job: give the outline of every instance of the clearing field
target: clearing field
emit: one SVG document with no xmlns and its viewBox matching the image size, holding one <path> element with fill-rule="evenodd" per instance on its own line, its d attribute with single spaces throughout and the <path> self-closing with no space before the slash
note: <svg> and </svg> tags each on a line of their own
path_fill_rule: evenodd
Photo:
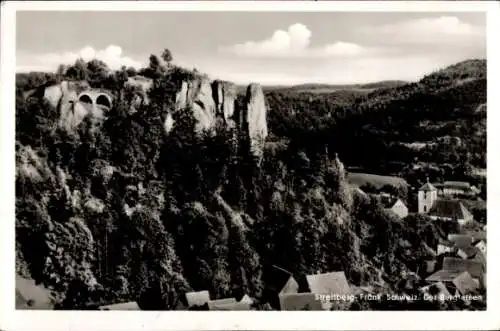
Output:
<svg viewBox="0 0 500 331">
<path fill-rule="evenodd" d="M 369 183 L 373 185 L 379 189 L 385 185 L 402 186 L 407 187 L 408 183 L 402 178 L 393 176 L 385 176 L 373 174 L 365 173 L 360 173 L 350 172 L 347 176 L 348 181 L 353 185 L 360 187 Z"/>
</svg>

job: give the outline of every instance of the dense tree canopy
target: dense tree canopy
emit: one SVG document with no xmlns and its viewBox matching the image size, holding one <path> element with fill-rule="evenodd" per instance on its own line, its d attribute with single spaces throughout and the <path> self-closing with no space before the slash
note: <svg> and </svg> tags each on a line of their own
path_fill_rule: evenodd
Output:
<svg viewBox="0 0 500 331">
<path fill-rule="evenodd" d="M 63 309 L 128 300 L 137 300 L 143 309 L 174 309 L 180 296 L 190 290 L 208 290 L 213 298 L 253 296 L 262 310 L 270 300 L 266 293 L 269 266 L 277 265 L 299 276 L 317 272 L 344 271 L 351 284 L 362 286 L 382 281 L 391 294 L 406 271 L 415 271 L 428 252 L 425 247 L 434 246 L 443 230 L 422 216 L 409 217 L 404 223 L 394 215 L 385 212 L 377 200 L 354 193 L 348 183 L 343 162 L 375 167 L 384 160 L 402 163 L 417 156 L 421 159 L 440 157 L 443 163 L 468 154 L 470 164 L 482 166 L 482 138 L 463 145 L 438 140 L 439 135 L 470 134 L 465 124 L 479 116 L 471 111 L 473 104 L 484 101 L 484 94 L 473 97 L 468 93 L 484 87 L 485 81 L 480 79 L 451 89 L 434 88 L 431 92 L 406 95 L 405 90 L 419 87 L 402 87 L 395 97 L 386 96 L 387 92 L 375 92 L 370 97 L 331 103 L 330 96 L 290 95 L 274 91 L 266 98 L 270 106 L 269 121 L 275 139 L 273 148 L 265 148 L 262 160 L 256 160 L 247 148 L 236 148 L 238 137 L 232 130 L 221 129 L 214 135 L 196 134 L 191 109 L 175 110 L 175 93 L 183 80 L 188 80 L 193 73 L 171 65 L 165 67 L 156 55 L 151 55 L 149 66 L 143 69 L 123 68 L 113 73 L 102 61 L 76 61 L 74 65 L 60 68 L 56 74 L 37 74 L 17 76 L 16 145 L 17 168 L 16 225 L 17 265 L 25 266 L 30 276 L 56 293 L 55 302 Z M 98 124 L 89 118 L 72 132 L 58 129 L 58 112 L 39 99 L 24 99 L 21 93 L 40 85 L 52 83 L 62 79 L 87 80 L 93 87 L 106 88 L 121 96 L 103 121 Z M 149 94 L 150 103 L 132 112 L 124 85 L 128 78 L 139 74 L 155 79 Z M 438 147 L 426 150 L 429 156 L 411 151 L 392 142 L 409 142 L 409 134 L 435 140 Z M 176 125 L 167 136 L 163 125 L 168 114 L 174 118 Z M 443 123 L 442 127 L 419 126 L 425 120 Z M 170 65 L 172 54 L 166 51 L 161 58 Z M 406 254 L 404 240 L 412 245 L 414 253 Z M 389 303 L 381 304 L 370 309 L 388 309 Z M 401 198 L 407 198 L 408 192 L 396 191 Z"/>
</svg>

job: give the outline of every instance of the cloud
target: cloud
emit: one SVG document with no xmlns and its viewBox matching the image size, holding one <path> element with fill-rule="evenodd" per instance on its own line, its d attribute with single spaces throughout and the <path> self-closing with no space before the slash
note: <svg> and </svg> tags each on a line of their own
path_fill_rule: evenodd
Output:
<svg viewBox="0 0 500 331">
<path fill-rule="evenodd" d="M 230 52 L 240 56 L 253 57 L 301 57 L 322 58 L 342 56 L 356 56 L 367 52 L 367 49 L 358 44 L 340 41 L 314 48 L 310 47 L 310 41 L 312 33 L 306 26 L 300 23 L 296 23 L 288 27 L 287 31 L 281 30 L 277 30 L 267 39 L 259 41 L 249 41 L 231 46 L 221 48 L 222 51 Z"/>
<path fill-rule="evenodd" d="M 452 44 L 463 45 L 467 42 L 481 43 L 485 43 L 486 29 L 484 26 L 477 26 L 462 21 L 456 17 L 452 16 L 440 16 L 442 17 L 412 19 L 390 24 L 375 26 L 365 26 L 358 29 L 360 33 L 383 39 L 383 41 L 389 43 L 412 44 L 424 44 L 447 45 Z"/>
<path fill-rule="evenodd" d="M 105 48 L 100 50 L 96 50 L 88 45 L 77 51 L 40 54 L 22 54 L 18 56 L 17 67 L 17 72 L 34 71 L 55 71 L 60 64 L 72 64 L 79 58 L 88 61 L 96 58 L 104 62 L 113 70 L 119 69 L 122 66 L 133 67 L 138 68 L 144 65 L 143 63 L 123 54 L 123 51 L 121 47 L 116 45 L 110 45 Z"/>
</svg>

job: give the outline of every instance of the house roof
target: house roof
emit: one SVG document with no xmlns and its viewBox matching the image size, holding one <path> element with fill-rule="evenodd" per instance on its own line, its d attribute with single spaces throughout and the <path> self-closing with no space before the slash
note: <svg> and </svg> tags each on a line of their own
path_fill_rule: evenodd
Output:
<svg viewBox="0 0 500 331">
<path fill-rule="evenodd" d="M 458 275 L 452 282 L 462 295 L 464 295 L 478 288 L 478 285 L 467 271 L 465 271 Z"/>
<path fill-rule="evenodd" d="M 471 276 L 475 278 L 479 278 L 484 270 L 482 263 L 479 261 L 472 259 L 465 260 L 460 258 L 448 257 L 443 258 L 443 265 L 442 269 L 447 271 L 458 272 L 468 271 Z"/>
<path fill-rule="evenodd" d="M 486 252 L 483 253 L 483 252 L 479 250 L 474 257 L 473 260 L 479 261 L 483 266 L 486 266 L 487 258 Z"/>
<path fill-rule="evenodd" d="M 53 310 L 53 304 L 51 298 L 51 292 L 47 289 L 40 285 L 36 285 L 34 281 L 20 276 L 16 275 L 15 292 L 15 300 L 16 309 L 32 309 Z"/>
<path fill-rule="evenodd" d="M 477 247 L 473 246 L 467 246 L 469 247 L 464 247 L 459 249 L 459 251 L 462 251 L 467 257 L 468 258 L 474 257 L 477 253 L 480 250 Z"/>
<path fill-rule="evenodd" d="M 288 282 L 293 276 L 291 273 L 282 268 L 278 266 L 273 265 L 268 267 L 267 267 L 264 273 L 264 282 L 268 285 L 270 289 L 276 292 L 280 292 Z"/>
<path fill-rule="evenodd" d="M 245 294 L 241 299 L 239 302 L 246 303 L 251 304 L 249 305 L 253 304 L 253 300 L 249 295 Z"/>
<path fill-rule="evenodd" d="M 249 303 L 241 302 L 232 302 L 230 303 L 220 304 L 210 310 L 232 311 L 240 311 L 251 310 L 250 304 Z"/>
<path fill-rule="evenodd" d="M 367 194 L 360 188 L 356 186 L 354 189 L 354 191 L 358 193 L 363 196 L 367 196 Z"/>
<path fill-rule="evenodd" d="M 445 199 L 441 198 L 436 200 L 434 204 L 428 213 L 430 216 L 434 216 L 442 218 L 459 219 L 464 219 L 471 216 L 470 212 L 467 209 L 460 201 L 451 199 Z"/>
<path fill-rule="evenodd" d="M 219 306 L 237 302 L 235 298 L 226 298 L 222 299 L 212 300 L 208 302 L 208 309 L 211 310 L 217 310 Z"/>
<path fill-rule="evenodd" d="M 391 209 L 399 200 L 404 206 L 404 204 L 400 199 L 396 197 L 386 196 L 381 196 L 380 201 L 383 207 L 387 209 Z"/>
<path fill-rule="evenodd" d="M 292 311 L 299 310 L 323 310 L 322 304 L 320 300 L 316 300 L 315 294 L 311 293 L 297 293 L 293 294 L 279 294 L 280 308 L 282 310 L 288 310 Z"/>
<path fill-rule="evenodd" d="M 436 272 L 427 277 L 425 280 L 431 282 L 447 282 L 451 281 L 457 277 L 462 271 L 461 271 L 440 270 Z"/>
<path fill-rule="evenodd" d="M 433 191 L 437 191 L 436 187 L 430 183 L 428 182 L 426 183 L 420 187 L 419 191 L 423 191 L 428 192 Z"/>
<path fill-rule="evenodd" d="M 210 296 L 209 292 L 205 290 L 206 291 L 190 292 L 186 293 L 186 299 L 189 307 L 198 306 L 202 306 L 210 301 Z"/>
<path fill-rule="evenodd" d="M 453 243 L 454 246 L 458 248 L 462 248 L 471 247 L 473 241 L 471 236 L 466 234 L 449 234 L 448 236 L 448 240 Z"/>
<path fill-rule="evenodd" d="M 443 184 L 444 187 L 447 188 L 461 189 L 466 190 L 470 189 L 470 183 L 466 182 L 458 181 L 445 181 Z"/>
<path fill-rule="evenodd" d="M 487 240 L 487 236 L 486 231 L 467 231 L 467 235 L 471 236 L 474 242 L 483 240 L 485 241 Z"/>
<path fill-rule="evenodd" d="M 309 275 L 306 276 L 306 280 L 311 293 L 320 294 L 338 294 L 342 295 L 352 293 L 348 283 L 344 271 L 340 272 L 333 272 L 321 274 Z"/>
<path fill-rule="evenodd" d="M 486 242 L 485 240 L 481 240 L 477 242 L 473 245 L 478 248 L 482 246 L 485 246 L 486 248 Z"/>
<path fill-rule="evenodd" d="M 137 302 L 125 302 L 123 303 L 119 303 L 102 306 L 99 307 L 99 310 L 140 310 L 139 306 L 138 306 Z"/>
<path fill-rule="evenodd" d="M 287 281 L 284 285 L 279 292 L 280 293 L 297 293 L 299 290 L 299 284 L 293 276 L 290 276 Z"/>
<path fill-rule="evenodd" d="M 453 247 L 454 245 L 454 243 L 449 240 L 441 238 L 438 239 L 438 244 L 439 244 L 449 247 Z"/>
<path fill-rule="evenodd" d="M 486 210 L 487 206 L 487 202 L 481 199 L 465 199 L 461 198 L 460 200 L 464 205 L 464 206 L 470 210 L 477 209 L 482 210 Z"/>
</svg>

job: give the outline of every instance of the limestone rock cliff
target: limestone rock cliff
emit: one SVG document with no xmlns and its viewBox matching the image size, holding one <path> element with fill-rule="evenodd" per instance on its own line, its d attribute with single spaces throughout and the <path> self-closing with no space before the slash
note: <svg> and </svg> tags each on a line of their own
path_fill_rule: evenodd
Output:
<svg viewBox="0 0 500 331">
<path fill-rule="evenodd" d="M 238 136 L 246 139 L 250 145 L 250 150 L 256 155 L 261 155 L 262 150 L 261 146 L 268 133 L 266 117 L 267 113 L 264 95 L 261 87 L 257 84 L 249 85 L 245 96 L 238 96 L 236 84 L 219 80 L 212 81 L 205 75 L 198 74 L 191 78 L 180 82 L 179 87 L 175 95 L 175 111 L 192 111 L 196 122 L 195 131 L 200 132 L 214 132 L 219 125 L 227 129 L 236 129 Z M 59 84 L 38 89 L 36 93 L 45 99 L 58 110 L 60 115 L 59 126 L 69 131 L 75 129 L 89 114 L 93 120 L 101 120 L 105 117 L 108 110 L 112 108 L 114 96 L 109 92 L 91 88 L 87 82 L 76 82 L 64 81 Z M 131 94 L 137 93 L 137 99 L 133 96 L 126 97 L 130 102 L 130 108 L 136 108 L 149 102 L 147 95 L 153 84 L 151 79 L 140 77 L 133 77 L 126 82 L 125 89 L 129 88 Z M 165 130 L 168 134 L 175 126 L 175 121 L 171 111 L 166 115 L 164 125 Z M 26 97 L 33 96 L 35 92 L 29 92 Z"/>
<path fill-rule="evenodd" d="M 268 134 L 267 123 L 267 111 L 263 92 L 261 86 L 257 84 L 250 84 L 247 89 L 247 92 L 242 103 L 237 102 L 238 97 L 236 85 L 232 83 L 218 80 L 211 82 L 206 76 L 201 76 L 188 81 L 183 81 L 180 89 L 176 95 L 176 105 L 175 107 L 177 111 L 191 109 L 197 122 L 196 131 L 213 131 L 218 123 L 222 123 L 225 128 L 235 128 L 241 136 L 247 137 L 249 141 L 251 150 L 255 155 L 260 156 L 262 152 L 262 144 Z M 169 124 L 165 123 L 165 127 L 170 130 L 175 124 L 170 117 L 166 117 Z"/>
<path fill-rule="evenodd" d="M 214 99 L 212 95 L 212 89 L 211 82 L 207 77 L 201 76 L 188 82 L 183 81 L 179 92 L 177 92 L 176 99 L 176 109 L 192 109 L 194 117 L 196 121 L 196 131 L 208 131 L 215 128 L 216 120 L 216 107 Z"/>
<path fill-rule="evenodd" d="M 239 124 L 242 130 L 248 135 L 250 142 L 250 148 L 253 153 L 260 156 L 262 152 L 263 144 L 268 134 L 267 121 L 267 114 L 264 94 L 262 88 L 257 84 L 250 84 L 247 89 L 244 106 L 240 114 Z"/>
<path fill-rule="evenodd" d="M 216 110 L 217 114 L 229 128 L 235 128 L 235 122 L 233 117 L 235 110 L 235 104 L 237 93 L 236 85 L 232 83 L 219 80 L 215 80 L 212 84 L 213 97 L 216 105 Z"/>
<path fill-rule="evenodd" d="M 25 97 L 40 97 L 46 100 L 52 107 L 56 108 L 59 113 L 59 126 L 69 131 L 77 127 L 83 120 L 88 115 L 95 119 L 101 119 L 105 117 L 105 113 L 112 107 L 112 97 L 110 93 L 103 92 L 99 90 L 92 89 L 86 81 L 62 81 L 61 83 L 46 87 L 44 87 L 28 92 Z"/>
</svg>

